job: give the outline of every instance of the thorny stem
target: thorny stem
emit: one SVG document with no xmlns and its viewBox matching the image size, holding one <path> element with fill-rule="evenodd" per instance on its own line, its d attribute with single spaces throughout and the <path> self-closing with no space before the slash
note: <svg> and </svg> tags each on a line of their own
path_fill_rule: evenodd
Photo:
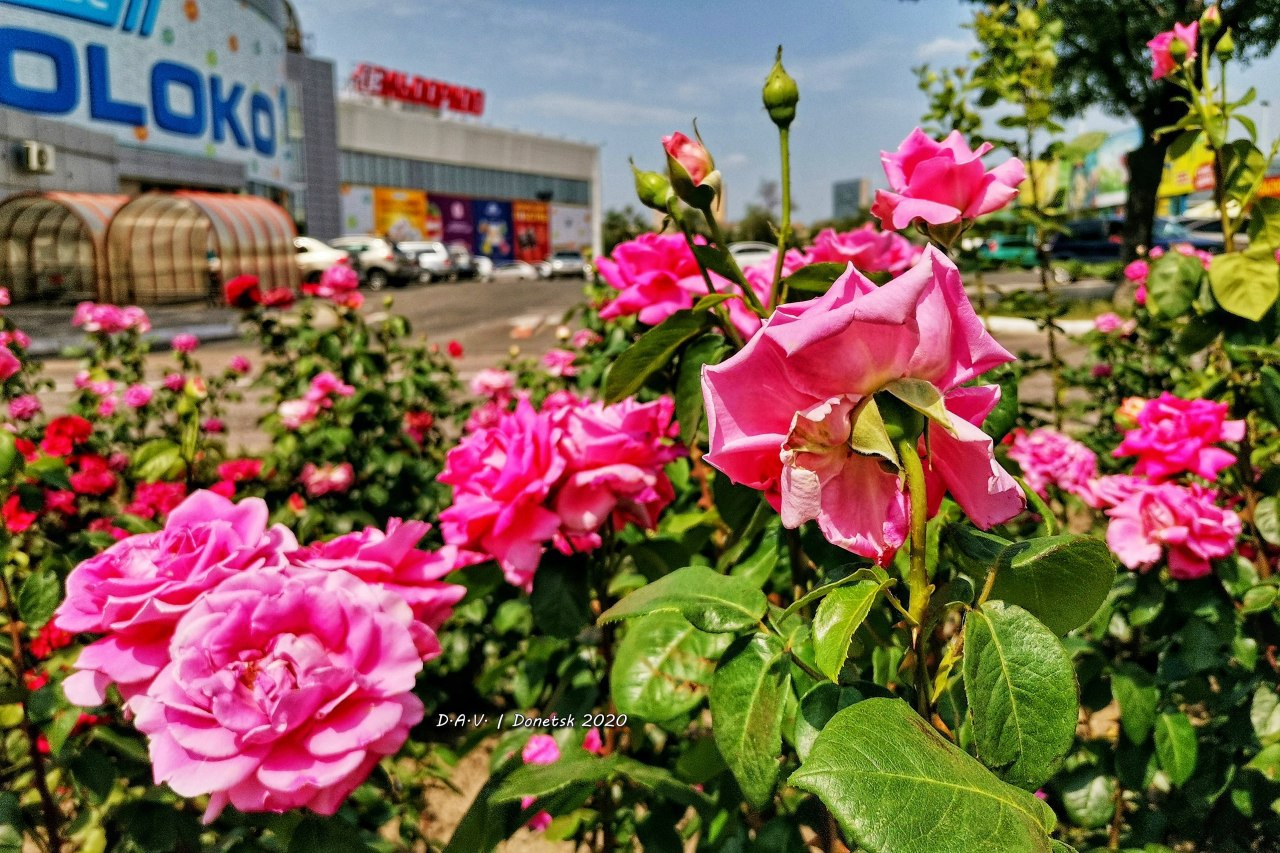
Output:
<svg viewBox="0 0 1280 853">
<path fill-rule="evenodd" d="M 782 126 L 779 130 L 781 165 L 782 198 L 781 203 L 781 221 L 778 237 L 778 246 L 769 306 L 772 310 L 787 299 L 787 288 L 782 283 L 782 274 L 790 233 L 791 202 L 790 197 L 789 129 Z"/>
<path fill-rule="evenodd" d="M 927 570 L 927 502 L 924 472 L 915 439 L 904 438 L 898 441 L 897 451 L 903 467 L 910 510 L 910 558 L 907 582 L 910 595 L 908 613 L 916 624 L 911 628 L 912 650 L 915 656 L 915 676 L 917 696 L 917 709 L 926 720 L 931 718 L 927 662 L 927 638 L 923 631 L 924 618 L 933 589 L 929 582 Z"/>
<path fill-rule="evenodd" d="M 707 221 L 716 249 L 726 261 L 728 269 L 733 275 L 736 285 L 742 290 L 744 298 L 749 306 L 762 318 L 768 317 L 768 313 L 751 287 L 736 260 L 728 251 L 728 243 L 713 213 L 708 208 L 705 212 Z"/>
<path fill-rule="evenodd" d="M 0 590 L 3 594 L 5 610 L 9 620 L 7 628 L 11 636 L 12 653 L 17 685 L 21 697 L 22 715 L 22 728 L 28 744 L 28 754 L 33 766 L 35 787 L 42 803 L 42 809 L 49 850 L 58 850 L 61 846 L 59 831 L 62 819 L 60 810 L 47 785 L 44 759 L 38 747 L 38 734 L 29 714 L 30 693 L 22 674 L 25 670 L 24 654 L 21 631 L 21 620 L 7 579 L 0 571 Z"/>
<path fill-rule="evenodd" d="M 733 324 L 723 306 L 717 306 L 715 310 L 721 321 L 721 325 L 726 334 L 738 349 L 742 349 L 746 345 L 741 335 Z M 709 294 L 716 294 L 717 291 L 708 271 L 702 264 L 698 263 L 699 269 L 706 285 Z M 694 245 L 691 235 L 687 232 L 683 232 L 686 241 L 692 253 L 696 256 L 694 252 Z"/>
<path fill-rule="evenodd" d="M 788 550 L 793 588 L 793 596 L 797 601 L 807 592 L 804 574 L 804 556 L 798 530 L 791 528 L 785 528 L 785 537 Z M 806 606 L 803 610 L 803 614 L 806 618 L 811 616 L 810 608 Z"/>
</svg>

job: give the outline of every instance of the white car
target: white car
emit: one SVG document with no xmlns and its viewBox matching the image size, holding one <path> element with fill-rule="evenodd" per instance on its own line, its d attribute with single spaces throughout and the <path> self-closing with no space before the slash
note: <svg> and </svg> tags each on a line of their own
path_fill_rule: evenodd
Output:
<svg viewBox="0 0 1280 853">
<path fill-rule="evenodd" d="M 492 260 L 486 256 L 477 254 L 473 256 L 473 262 L 475 269 L 475 277 L 481 281 L 491 281 L 494 268 L 494 264 Z"/>
<path fill-rule="evenodd" d="M 533 281 L 542 277 L 535 265 L 523 261 L 497 262 L 489 275 L 489 281 Z"/>
<path fill-rule="evenodd" d="M 729 253 L 736 260 L 740 267 L 744 268 L 765 262 L 775 254 L 777 247 L 767 243 L 756 241 L 729 243 Z"/>
<path fill-rule="evenodd" d="M 308 237 L 296 237 L 293 241 L 295 248 L 298 265 L 304 282 L 310 283 L 318 281 L 324 271 L 334 265 L 349 258 L 348 252 L 331 247 L 316 239 Z"/>
</svg>

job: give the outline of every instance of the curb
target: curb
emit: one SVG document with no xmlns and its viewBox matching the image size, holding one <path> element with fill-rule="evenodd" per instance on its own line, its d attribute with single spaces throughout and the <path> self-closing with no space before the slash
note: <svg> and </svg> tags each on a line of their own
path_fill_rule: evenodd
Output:
<svg viewBox="0 0 1280 853">
<path fill-rule="evenodd" d="M 160 352 L 170 349 L 171 338 L 179 334 L 193 334 L 203 343 L 235 339 L 239 337 L 236 323 L 206 323 L 156 328 L 143 335 L 142 339 L 149 344 L 151 352 Z M 30 346 L 26 351 L 27 356 L 40 359 L 61 357 L 68 350 L 79 350 L 85 347 L 85 334 L 76 334 L 33 339 Z"/>
<path fill-rule="evenodd" d="M 1019 317 L 993 316 L 985 319 L 984 324 L 991 333 L 1021 334 L 1037 334 L 1042 331 L 1035 320 Z M 1067 335 L 1082 335 L 1093 329 L 1094 325 L 1092 320 L 1060 320 L 1055 325 Z"/>
</svg>

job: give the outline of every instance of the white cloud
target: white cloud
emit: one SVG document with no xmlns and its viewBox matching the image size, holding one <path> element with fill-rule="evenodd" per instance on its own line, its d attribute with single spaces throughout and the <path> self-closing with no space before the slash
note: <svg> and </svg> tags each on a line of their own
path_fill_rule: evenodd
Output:
<svg viewBox="0 0 1280 853">
<path fill-rule="evenodd" d="M 621 100 L 593 98 L 570 93 L 545 92 L 523 100 L 513 111 L 560 118 L 571 117 L 575 120 L 610 125 L 643 125 L 658 124 L 669 125 L 688 121 L 688 115 L 682 110 Z"/>
<path fill-rule="evenodd" d="M 734 152 L 717 158 L 717 166 L 724 168 L 738 168 L 746 166 L 750 163 L 750 157 L 744 153 L 740 152 Z"/>
<path fill-rule="evenodd" d="M 915 52 L 916 59 L 925 60 L 964 53 L 974 46 L 971 39 L 965 39 L 945 36 L 941 36 L 918 46 Z"/>
</svg>

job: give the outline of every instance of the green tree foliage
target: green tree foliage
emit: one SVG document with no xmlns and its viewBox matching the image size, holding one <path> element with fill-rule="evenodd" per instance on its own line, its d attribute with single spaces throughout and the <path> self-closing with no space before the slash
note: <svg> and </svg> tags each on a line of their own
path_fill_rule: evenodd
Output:
<svg viewBox="0 0 1280 853">
<path fill-rule="evenodd" d="M 609 255 L 618 244 L 635 238 L 640 234 L 650 230 L 650 223 L 644 214 L 637 211 L 629 205 L 622 210 L 614 209 L 606 211 L 603 221 L 602 234 L 603 248 L 605 255 Z"/>
</svg>

